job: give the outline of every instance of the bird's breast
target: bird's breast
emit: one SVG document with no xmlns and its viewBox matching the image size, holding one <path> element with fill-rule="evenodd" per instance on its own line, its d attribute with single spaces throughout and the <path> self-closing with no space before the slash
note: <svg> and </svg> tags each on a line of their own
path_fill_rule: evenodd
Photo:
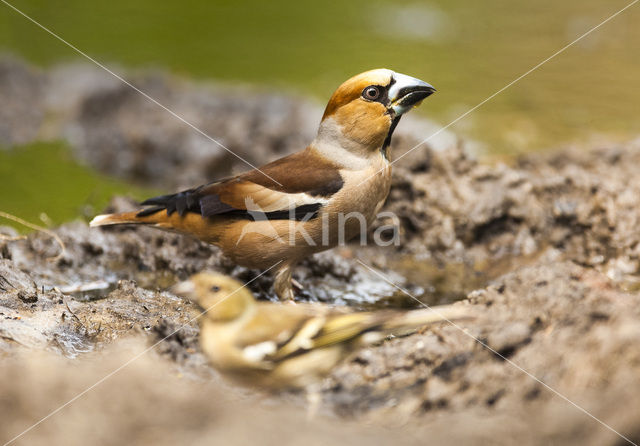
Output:
<svg viewBox="0 0 640 446">
<path fill-rule="evenodd" d="M 381 207 L 388 195 L 391 183 L 391 168 L 388 162 L 381 157 L 380 161 L 373 164 L 367 169 L 360 171 L 346 171 L 342 173 L 345 183 L 340 193 L 336 195 L 335 200 L 331 203 L 332 211 L 341 212 L 361 212 L 369 221 Z"/>
</svg>

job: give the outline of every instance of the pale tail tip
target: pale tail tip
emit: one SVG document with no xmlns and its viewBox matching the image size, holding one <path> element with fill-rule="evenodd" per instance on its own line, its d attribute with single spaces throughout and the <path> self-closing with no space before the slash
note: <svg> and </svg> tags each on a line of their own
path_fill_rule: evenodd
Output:
<svg viewBox="0 0 640 446">
<path fill-rule="evenodd" d="M 106 214 L 102 215 L 99 215 L 93 218 L 89 224 L 90 227 L 95 227 L 104 225 L 110 223 L 110 215 Z"/>
</svg>

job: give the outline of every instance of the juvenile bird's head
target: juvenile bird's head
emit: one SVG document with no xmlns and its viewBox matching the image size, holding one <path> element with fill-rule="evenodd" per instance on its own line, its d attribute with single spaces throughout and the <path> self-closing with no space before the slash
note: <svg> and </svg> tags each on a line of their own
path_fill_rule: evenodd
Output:
<svg viewBox="0 0 640 446">
<path fill-rule="evenodd" d="M 421 80 L 386 69 L 376 69 L 359 74 L 344 82 L 333 94 L 325 110 L 314 146 L 321 150 L 331 151 L 331 147 L 339 147 L 360 156 L 365 156 L 382 148 L 384 154 L 391 140 L 391 136 L 401 116 L 414 107 L 420 104 L 422 100 L 431 95 L 435 90 L 431 85 Z"/>
<path fill-rule="evenodd" d="M 188 280 L 177 284 L 171 290 L 176 294 L 188 298 L 196 304 L 202 312 L 206 312 L 203 317 L 215 322 L 225 322 L 234 320 L 256 302 L 249 290 L 236 280 L 221 274 L 202 272 L 193 276 Z"/>
</svg>

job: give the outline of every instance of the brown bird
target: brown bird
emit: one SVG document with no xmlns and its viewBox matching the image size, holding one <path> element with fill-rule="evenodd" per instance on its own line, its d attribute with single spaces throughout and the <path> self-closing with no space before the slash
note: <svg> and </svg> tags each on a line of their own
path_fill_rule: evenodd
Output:
<svg viewBox="0 0 640 446">
<path fill-rule="evenodd" d="M 267 302 L 257 302 L 249 290 L 239 282 L 229 277 L 213 273 L 199 273 L 176 285 L 172 291 L 194 301 L 202 312 L 199 322 L 201 328 L 200 341 L 203 350 L 212 364 L 221 372 L 246 385 L 256 385 L 272 389 L 299 388 L 315 385 L 354 349 L 383 340 L 390 334 L 400 335 L 410 333 L 419 327 L 439 322 L 469 317 L 470 310 L 462 304 L 440 306 L 428 309 L 408 311 L 386 310 L 370 312 L 354 312 L 321 304 L 307 304 L 289 305 Z"/>
<path fill-rule="evenodd" d="M 331 248 L 360 234 L 375 217 L 388 195 L 391 179 L 389 148 L 392 134 L 402 115 L 435 91 L 429 83 L 386 69 L 376 69 L 358 75 L 346 81 L 333 94 L 324 112 L 316 137 L 305 150 L 290 155 L 248 172 L 177 193 L 148 199 L 142 203 L 146 208 L 139 211 L 96 216 L 90 226 L 122 224 L 144 224 L 188 234 L 218 246 L 237 264 L 259 269 L 277 268 L 274 284 L 275 293 L 283 300 L 293 299 L 291 269 L 297 262 L 313 253 Z"/>
</svg>

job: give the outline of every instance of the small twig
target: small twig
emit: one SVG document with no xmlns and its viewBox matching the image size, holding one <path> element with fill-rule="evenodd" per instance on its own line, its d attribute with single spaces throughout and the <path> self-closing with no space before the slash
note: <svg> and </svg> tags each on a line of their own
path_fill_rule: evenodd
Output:
<svg viewBox="0 0 640 446">
<path fill-rule="evenodd" d="M 83 328 L 85 330 L 85 334 L 87 332 L 87 328 L 86 327 L 80 319 L 70 308 L 67 301 L 63 297 L 63 301 L 66 307 L 69 312 L 77 321 Z"/>
<path fill-rule="evenodd" d="M 61 251 L 56 256 L 50 257 L 47 260 L 52 262 L 58 260 L 66 251 L 66 247 L 61 238 L 54 232 L 48 229 L 34 224 L 26 221 L 18 217 L 8 213 L 0 211 L 0 217 L 2 217 L 13 221 L 40 232 L 43 232 L 52 237 L 60 245 Z"/>
<path fill-rule="evenodd" d="M 21 236 L 12 236 L 5 234 L 0 234 L 0 240 L 11 241 L 23 240 L 27 238 L 27 237 L 23 235 Z"/>
</svg>

